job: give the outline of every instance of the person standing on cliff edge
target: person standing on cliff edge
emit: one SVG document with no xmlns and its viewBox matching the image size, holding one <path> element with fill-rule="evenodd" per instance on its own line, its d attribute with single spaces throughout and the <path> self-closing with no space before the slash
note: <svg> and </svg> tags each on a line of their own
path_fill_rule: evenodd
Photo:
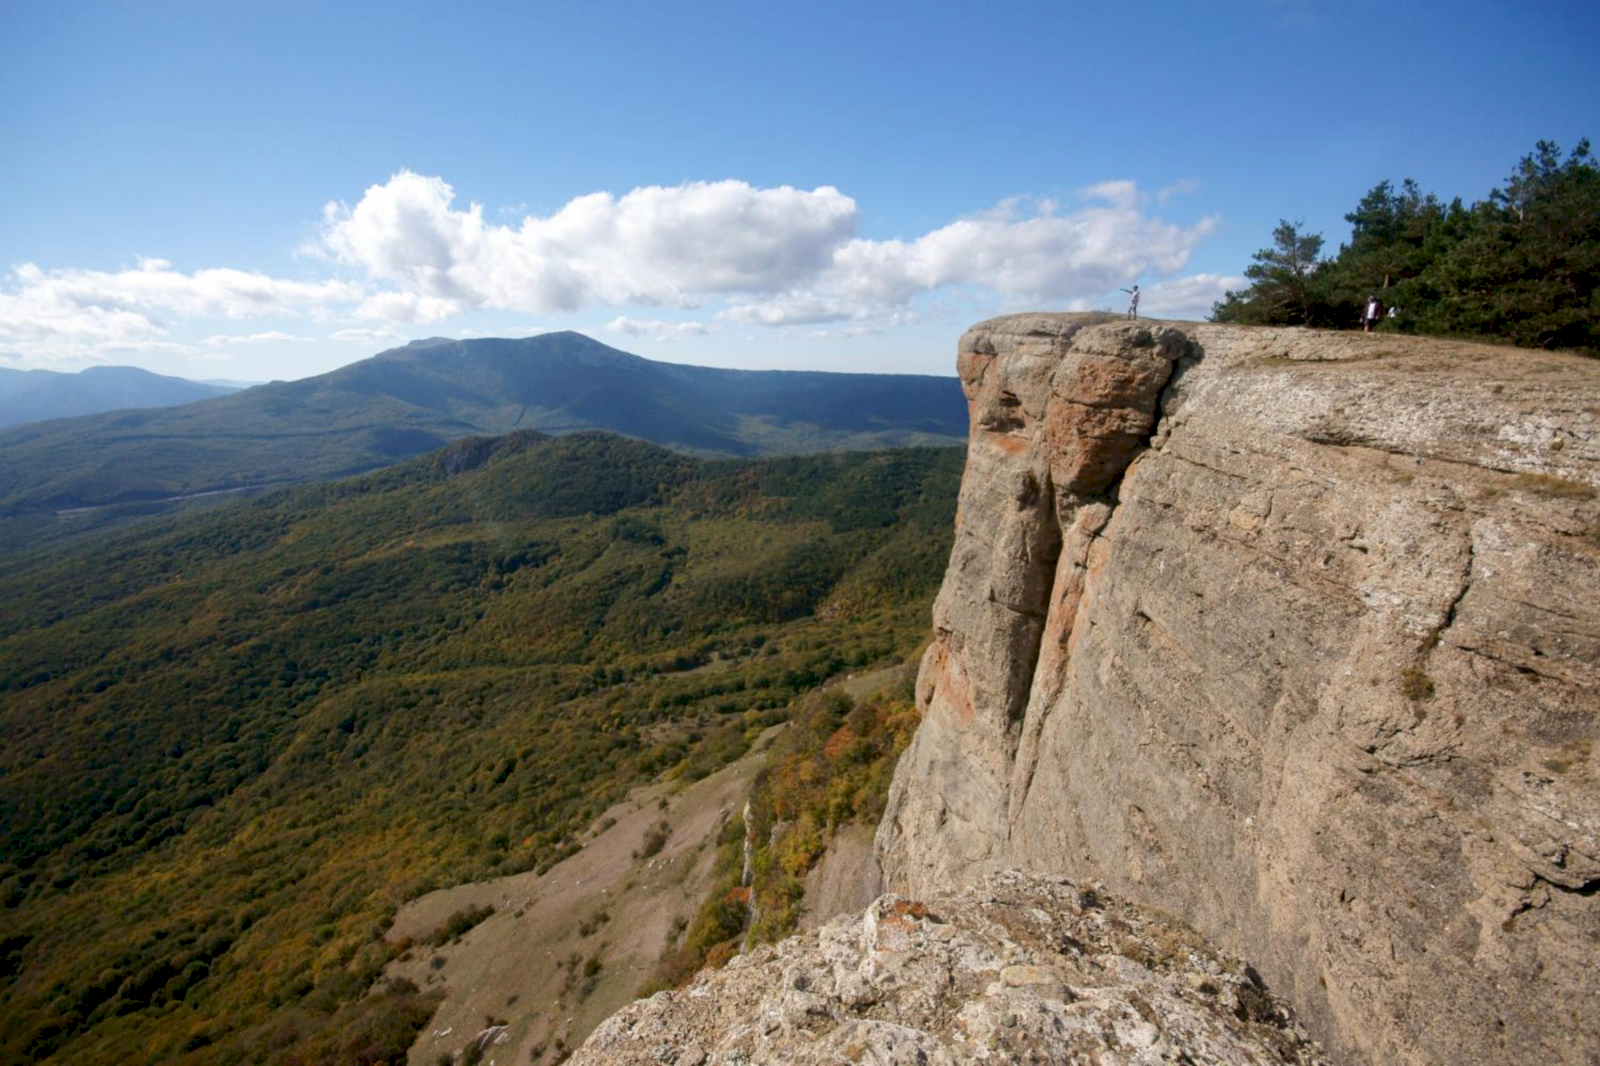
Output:
<svg viewBox="0 0 1600 1066">
<path fill-rule="evenodd" d="M 1133 319 L 1137 317 L 1137 312 L 1140 295 L 1139 285 L 1135 284 L 1131 289 L 1121 289 L 1121 291 L 1130 293 L 1130 303 L 1127 315 L 1127 319 Z"/>
</svg>

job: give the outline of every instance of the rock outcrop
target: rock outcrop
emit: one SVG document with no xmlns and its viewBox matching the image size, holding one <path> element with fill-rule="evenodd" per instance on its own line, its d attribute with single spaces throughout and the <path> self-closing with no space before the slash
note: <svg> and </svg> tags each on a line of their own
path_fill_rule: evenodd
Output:
<svg viewBox="0 0 1600 1066">
<path fill-rule="evenodd" d="M 601 1024 L 571 1062 L 577 1066 L 690 1066 L 872 1064 L 879 1066 L 953 1066 L 966 1062 L 1143 1064 L 1172 1063 L 1316 1063 L 1319 1055 L 1247 967 L 1213 953 L 1190 929 L 1067 882 L 1033 880 L 1012 872 L 994 876 L 976 888 L 919 901 L 882 896 L 865 911 L 736 959 L 721 971 L 705 971 L 684 989 L 634 1003 Z"/>
<path fill-rule="evenodd" d="M 1600 1047 L 1600 765 L 1600 362 L 1544 353 L 1376 335 L 1112 321 L 1091 316 L 1022 314 L 981 324 L 962 338 L 959 368 L 972 420 L 956 541 L 918 684 L 925 719 L 899 767 L 877 843 L 887 889 L 921 900 L 1009 867 L 1088 881 L 1181 916 L 1224 949 L 1250 960 L 1336 1058 L 1353 1062 L 1595 1062 Z"/>
</svg>

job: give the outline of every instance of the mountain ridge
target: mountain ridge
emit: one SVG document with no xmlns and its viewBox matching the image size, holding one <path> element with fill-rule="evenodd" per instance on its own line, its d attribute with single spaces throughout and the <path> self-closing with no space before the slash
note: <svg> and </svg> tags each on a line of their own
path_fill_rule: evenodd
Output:
<svg viewBox="0 0 1600 1066">
<path fill-rule="evenodd" d="M 16 514 L 158 499 L 287 480 L 313 480 L 359 473 L 431 450 L 457 437 L 532 429 L 558 434 L 589 428 L 614 432 L 706 457 L 733 457 L 960 443 L 966 423 L 956 379 L 910 375 L 862 375 L 801 371 L 734 371 L 654 362 L 569 331 L 521 339 L 438 340 L 395 348 L 316 377 L 264 385 L 172 411 L 129 412 L 13 428 L 0 433 L 0 513 Z"/>
<path fill-rule="evenodd" d="M 238 387 L 159 374 L 131 366 L 92 366 L 72 374 L 35 368 L 31 371 L 0 367 L 0 429 L 38 422 L 91 415 L 115 410 L 174 406 L 230 394 Z"/>
</svg>

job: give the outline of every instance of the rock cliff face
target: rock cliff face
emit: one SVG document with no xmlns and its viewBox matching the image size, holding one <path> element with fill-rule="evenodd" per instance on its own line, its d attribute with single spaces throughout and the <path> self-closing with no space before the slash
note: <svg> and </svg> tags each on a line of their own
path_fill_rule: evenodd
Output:
<svg viewBox="0 0 1600 1066">
<path fill-rule="evenodd" d="M 1180 915 L 1226 950 L 1248 958 L 1338 1059 L 1377 1062 L 1593 1062 L 1600 1049 L 1600 756 L 1600 363 L 1557 355 L 1374 335 L 1110 321 L 1089 316 L 1020 315 L 979 324 L 962 339 L 958 365 L 972 420 L 956 541 L 918 684 L 925 720 L 899 767 L 876 845 L 887 888 L 919 899 L 1011 867 L 1087 880 Z"/>
</svg>

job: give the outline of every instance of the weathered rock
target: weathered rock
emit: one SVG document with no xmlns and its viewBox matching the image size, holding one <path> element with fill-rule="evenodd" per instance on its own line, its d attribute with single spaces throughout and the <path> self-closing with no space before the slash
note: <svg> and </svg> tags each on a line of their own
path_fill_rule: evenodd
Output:
<svg viewBox="0 0 1600 1066">
<path fill-rule="evenodd" d="M 966 1062 L 1143 1064 L 1168 1063 L 1314 1063 L 1319 1053 L 1246 968 L 1215 953 L 1184 926 L 1063 881 L 1039 881 L 1011 872 L 990 877 L 982 886 L 919 903 L 897 896 L 880 897 L 863 915 L 837 919 L 815 933 L 797 936 L 702 974 L 680 992 L 666 992 L 623 1009 L 598 1027 L 572 1060 L 576 1064 L 797 1064 L 869 1063 L 884 1066 L 952 1066 Z"/>
<path fill-rule="evenodd" d="M 1600 761 L 1600 363 L 1569 356 L 1375 335 L 1197 325 L 1138 325 L 1070 315 L 1025 315 L 985 322 L 963 337 L 959 365 L 973 423 L 955 543 L 918 687 L 925 720 L 900 765 L 877 842 L 887 889 L 921 897 L 1009 866 L 1091 880 L 1180 915 L 1225 948 L 1251 960 L 1339 1058 L 1377 1062 L 1595 1062 L 1600 1047 Z"/>
</svg>

